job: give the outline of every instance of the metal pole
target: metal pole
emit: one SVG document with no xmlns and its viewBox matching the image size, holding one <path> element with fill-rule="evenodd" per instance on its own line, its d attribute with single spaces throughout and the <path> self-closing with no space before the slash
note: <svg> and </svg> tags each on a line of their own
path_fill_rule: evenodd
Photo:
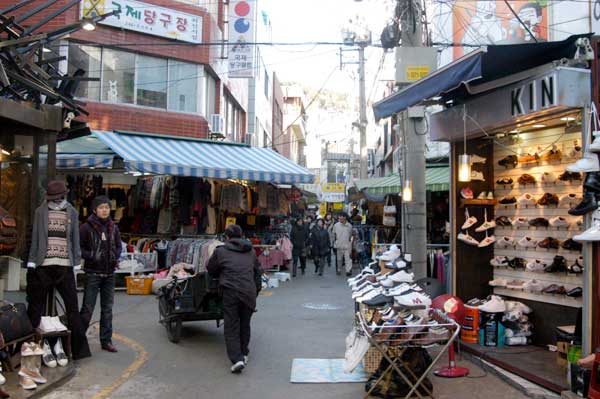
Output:
<svg viewBox="0 0 600 399">
<path fill-rule="evenodd" d="M 405 234 L 402 238 L 406 252 L 411 254 L 415 278 L 421 278 L 426 277 L 426 250 L 427 238 L 426 215 L 425 155 L 427 134 L 425 119 L 413 116 L 409 118 L 408 111 L 403 111 L 400 123 L 403 131 L 405 150 L 403 154 L 405 156 L 403 177 L 412 181 L 413 189 L 413 202 L 403 202 L 402 211 L 403 230 Z M 422 39 L 421 10 L 420 2 L 414 2 L 410 0 L 404 0 L 404 6 L 406 11 L 401 22 L 402 32 L 402 42 L 403 46 L 423 47 Z"/>
<path fill-rule="evenodd" d="M 368 176 L 366 128 L 367 125 L 365 83 L 365 57 L 364 53 L 365 49 L 365 45 L 361 43 L 359 46 L 359 98 L 360 118 L 359 122 L 360 142 L 360 179 L 366 179 Z"/>
</svg>

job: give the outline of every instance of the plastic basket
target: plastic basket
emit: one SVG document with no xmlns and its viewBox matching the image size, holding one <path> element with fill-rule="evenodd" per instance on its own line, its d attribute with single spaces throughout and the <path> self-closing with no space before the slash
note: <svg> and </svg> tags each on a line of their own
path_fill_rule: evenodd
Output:
<svg viewBox="0 0 600 399">
<path fill-rule="evenodd" d="M 127 276 L 126 281 L 127 295 L 150 295 L 152 291 L 152 287 L 153 277 L 147 277 Z"/>
<path fill-rule="evenodd" d="M 368 350 L 363 360 L 364 369 L 368 374 L 372 374 L 377 370 L 380 365 L 383 355 L 375 347 L 371 346 Z"/>
</svg>

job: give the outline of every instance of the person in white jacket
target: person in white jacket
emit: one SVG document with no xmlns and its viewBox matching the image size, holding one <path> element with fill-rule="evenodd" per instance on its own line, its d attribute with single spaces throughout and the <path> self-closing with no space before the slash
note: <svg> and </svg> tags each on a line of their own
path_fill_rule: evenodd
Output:
<svg viewBox="0 0 600 399">
<path fill-rule="evenodd" d="M 342 265 L 345 261 L 345 266 L 346 276 L 350 276 L 352 273 L 352 261 L 351 257 L 352 245 L 352 233 L 353 229 L 352 225 L 348 223 L 346 214 L 340 214 L 338 222 L 334 224 L 332 231 L 334 247 L 337 253 L 336 259 L 337 263 L 336 268 L 336 273 L 341 275 Z"/>
</svg>

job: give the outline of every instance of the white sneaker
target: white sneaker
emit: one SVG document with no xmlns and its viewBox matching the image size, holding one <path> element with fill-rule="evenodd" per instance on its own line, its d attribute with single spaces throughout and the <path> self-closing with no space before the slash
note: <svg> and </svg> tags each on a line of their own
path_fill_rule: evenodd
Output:
<svg viewBox="0 0 600 399">
<path fill-rule="evenodd" d="M 43 363 L 49 368 L 53 368 L 57 367 L 57 362 L 52 352 L 49 344 L 47 340 L 44 339 L 43 344 L 43 349 L 44 353 L 42 356 Z"/>
<path fill-rule="evenodd" d="M 245 364 L 244 361 L 239 361 L 232 365 L 230 369 L 232 373 L 239 373 L 245 368 Z"/>
<path fill-rule="evenodd" d="M 363 302 L 374 298 L 379 295 L 384 293 L 383 289 L 376 289 L 370 291 L 363 295 L 355 299 L 355 301 L 359 303 L 363 303 Z"/>
<path fill-rule="evenodd" d="M 541 261 L 541 260 L 536 259 L 534 260 L 530 260 L 526 265 L 526 270 L 532 272 L 543 272 L 546 267 L 548 266 L 547 263 Z"/>
<path fill-rule="evenodd" d="M 489 285 L 495 287 L 506 287 L 507 285 L 507 280 L 503 278 L 499 278 L 489 281 Z"/>
<path fill-rule="evenodd" d="M 483 164 L 486 162 L 486 158 L 476 155 L 470 155 L 470 162 L 471 164 L 475 164 L 479 163 Z"/>
<path fill-rule="evenodd" d="M 54 316 L 56 317 L 51 317 L 51 322 L 55 329 L 55 331 L 66 331 L 68 330 L 66 326 L 63 325 L 58 316 Z"/>
<path fill-rule="evenodd" d="M 38 327 L 41 331 L 46 333 L 49 332 L 57 332 L 56 327 L 52 321 L 52 318 L 48 316 L 42 316 Z"/>
<path fill-rule="evenodd" d="M 535 206 L 536 204 L 536 200 L 534 196 L 528 193 L 524 193 L 518 200 L 519 205 L 522 206 L 526 207 L 531 206 Z"/>
<path fill-rule="evenodd" d="M 533 310 L 526 305 L 521 302 L 517 301 L 505 301 L 506 309 L 507 312 L 519 312 L 523 314 L 530 314 Z"/>
<path fill-rule="evenodd" d="M 485 181 L 483 174 L 484 173 L 474 170 L 472 170 L 471 173 L 471 180 L 474 181 Z"/>
<path fill-rule="evenodd" d="M 529 227 L 528 220 L 527 218 L 523 217 L 517 217 L 519 218 L 515 218 L 512 222 L 513 227 L 519 229 L 517 228 L 524 227 Z"/>
<path fill-rule="evenodd" d="M 559 203 L 559 207 L 564 207 L 569 208 L 569 209 L 578 204 L 582 201 L 582 197 L 578 196 L 577 194 L 571 193 L 572 194 L 567 194 L 560 197 Z"/>
<path fill-rule="evenodd" d="M 541 292 L 544 287 L 543 286 L 540 282 L 534 279 L 529 281 L 528 281 L 524 284 L 523 288 L 525 291 L 536 292 Z"/>
<path fill-rule="evenodd" d="M 584 153 L 583 157 L 575 162 L 575 163 L 567 166 L 566 169 L 569 172 L 595 172 L 600 171 L 600 165 L 597 154 L 591 153 Z"/>
<path fill-rule="evenodd" d="M 479 306 L 479 310 L 490 313 L 496 313 L 503 312 L 506 310 L 506 306 L 504 300 L 503 300 L 499 297 L 495 295 L 492 295 L 490 300 Z"/>
<path fill-rule="evenodd" d="M 600 241 L 600 220 L 595 219 L 592 226 L 588 229 L 582 233 L 577 235 L 573 236 L 573 240 L 580 242 L 589 242 Z"/>
<path fill-rule="evenodd" d="M 565 228 L 570 226 L 570 222 L 566 219 L 563 217 L 558 216 L 551 218 L 549 221 L 550 226 L 557 228 L 564 227 L 566 227 Z"/>
<path fill-rule="evenodd" d="M 482 191 L 477 197 L 478 200 L 483 200 L 487 199 L 487 193 L 486 191 Z"/>
<path fill-rule="evenodd" d="M 598 136 L 594 135 L 594 139 L 590 146 L 589 145 L 589 150 L 595 153 L 600 152 L 600 136 Z"/>
<path fill-rule="evenodd" d="M 504 256 L 496 256 L 490 260 L 490 265 L 492 265 L 494 267 L 508 267 L 509 263 L 509 261 L 508 257 Z"/>
<path fill-rule="evenodd" d="M 397 304 L 401 306 L 409 307 L 419 307 L 424 306 L 429 307 L 431 304 L 431 298 L 427 295 L 421 292 L 416 291 L 412 291 L 404 295 L 399 296 L 395 296 L 394 299 Z"/>
<path fill-rule="evenodd" d="M 492 221 L 486 221 L 481 225 L 474 230 L 477 232 L 483 232 L 496 227 L 496 224 L 494 220 L 490 220 Z"/>
<path fill-rule="evenodd" d="M 469 245 L 477 246 L 479 245 L 479 241 L 478 241 L 469 235 L 468 234 L 460 233 L 459 235 L 458 233 L 457 239 Z"/>
<path fill-rule="evenodd" d="M 506 287 L 506 288 L 510 289 L 519 290 L 523 290 L 524 285 L 525 283 L 524 281 L 515 279 L 516 280 L 509 281 L 507 282 Z"/>
<path fill-rule="evenodd" d="M 487 232 L 486 234 L 486 236 L 478 245 L 478 247 L 483 248 L 488 246 L 492 244 L 496 241 L 495 235 L 487 236 Z"/>
<path fill-rule="evenodd" d="M 404 270 L 401 270 L 389 276 L 389 279 L 395 282 L 401 282 L 412 283 L 414 280 L 414 273 L 409 273 Z"/>
<path fill-rule="evenodd" d="M 469 229 L 471 227 L 477 223 L 477 218 L 473 216 L 469 216 L 469 213 L 467 208 L 465 211 L 465 215 L 466 219 L 462 226 L 462 229 L 465 230 Z"/>
<path fill-rule="evenodd" d="M 555 174 L 551 172 L 545 172 L 541 175 L 541 179 L 543 183 L 548 184 L 552 184 L 556 182 L 557 178 Z"/>
<path fill-rule="evenodd" d="M 58 338 L 56 343 L 54 347 L 54 352 L 57 362 L 59 366 L 64 367 L 68 364 L 68 359 L 62 347 L 62 343 L 60 338 Z"/>
<path fill-rule="evenodd" d="M 536 239 L 526 236 L 521 239 L 518 242 L 519 245 L 524 248 L 534 248 L 537 246 L 538 242 Z"/>
<path fill-rule="evenodd" d="M 497 240 L 496 242 L 496 246 L 500 248 L 510 248 L 515 246 L 515 243 L 513 238 L 512 237 L 504 236 Z"/>
</svg>

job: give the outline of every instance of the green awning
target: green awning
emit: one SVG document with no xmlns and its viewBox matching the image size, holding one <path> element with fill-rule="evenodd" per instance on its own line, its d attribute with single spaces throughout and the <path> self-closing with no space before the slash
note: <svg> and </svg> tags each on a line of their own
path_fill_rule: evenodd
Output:
<svg viewBox="0 0 600 399">
<path fill-rule="evenodd" d="M 382 195 L 387 194 L 400 193 L 402 189 L 400 179 L 397 174 L 393 174 L 386 177 L 365 179 L 356 181 L 355 184 L 359 191 L 367 190 L 371 194 L 377 194 Z M 440 191 L 449 191 L 450 175 L 450 171 L 449 167 L 430 167 L 426 169 L 426 187 L 427 191 L 439 192 Z"/>
</svg>

